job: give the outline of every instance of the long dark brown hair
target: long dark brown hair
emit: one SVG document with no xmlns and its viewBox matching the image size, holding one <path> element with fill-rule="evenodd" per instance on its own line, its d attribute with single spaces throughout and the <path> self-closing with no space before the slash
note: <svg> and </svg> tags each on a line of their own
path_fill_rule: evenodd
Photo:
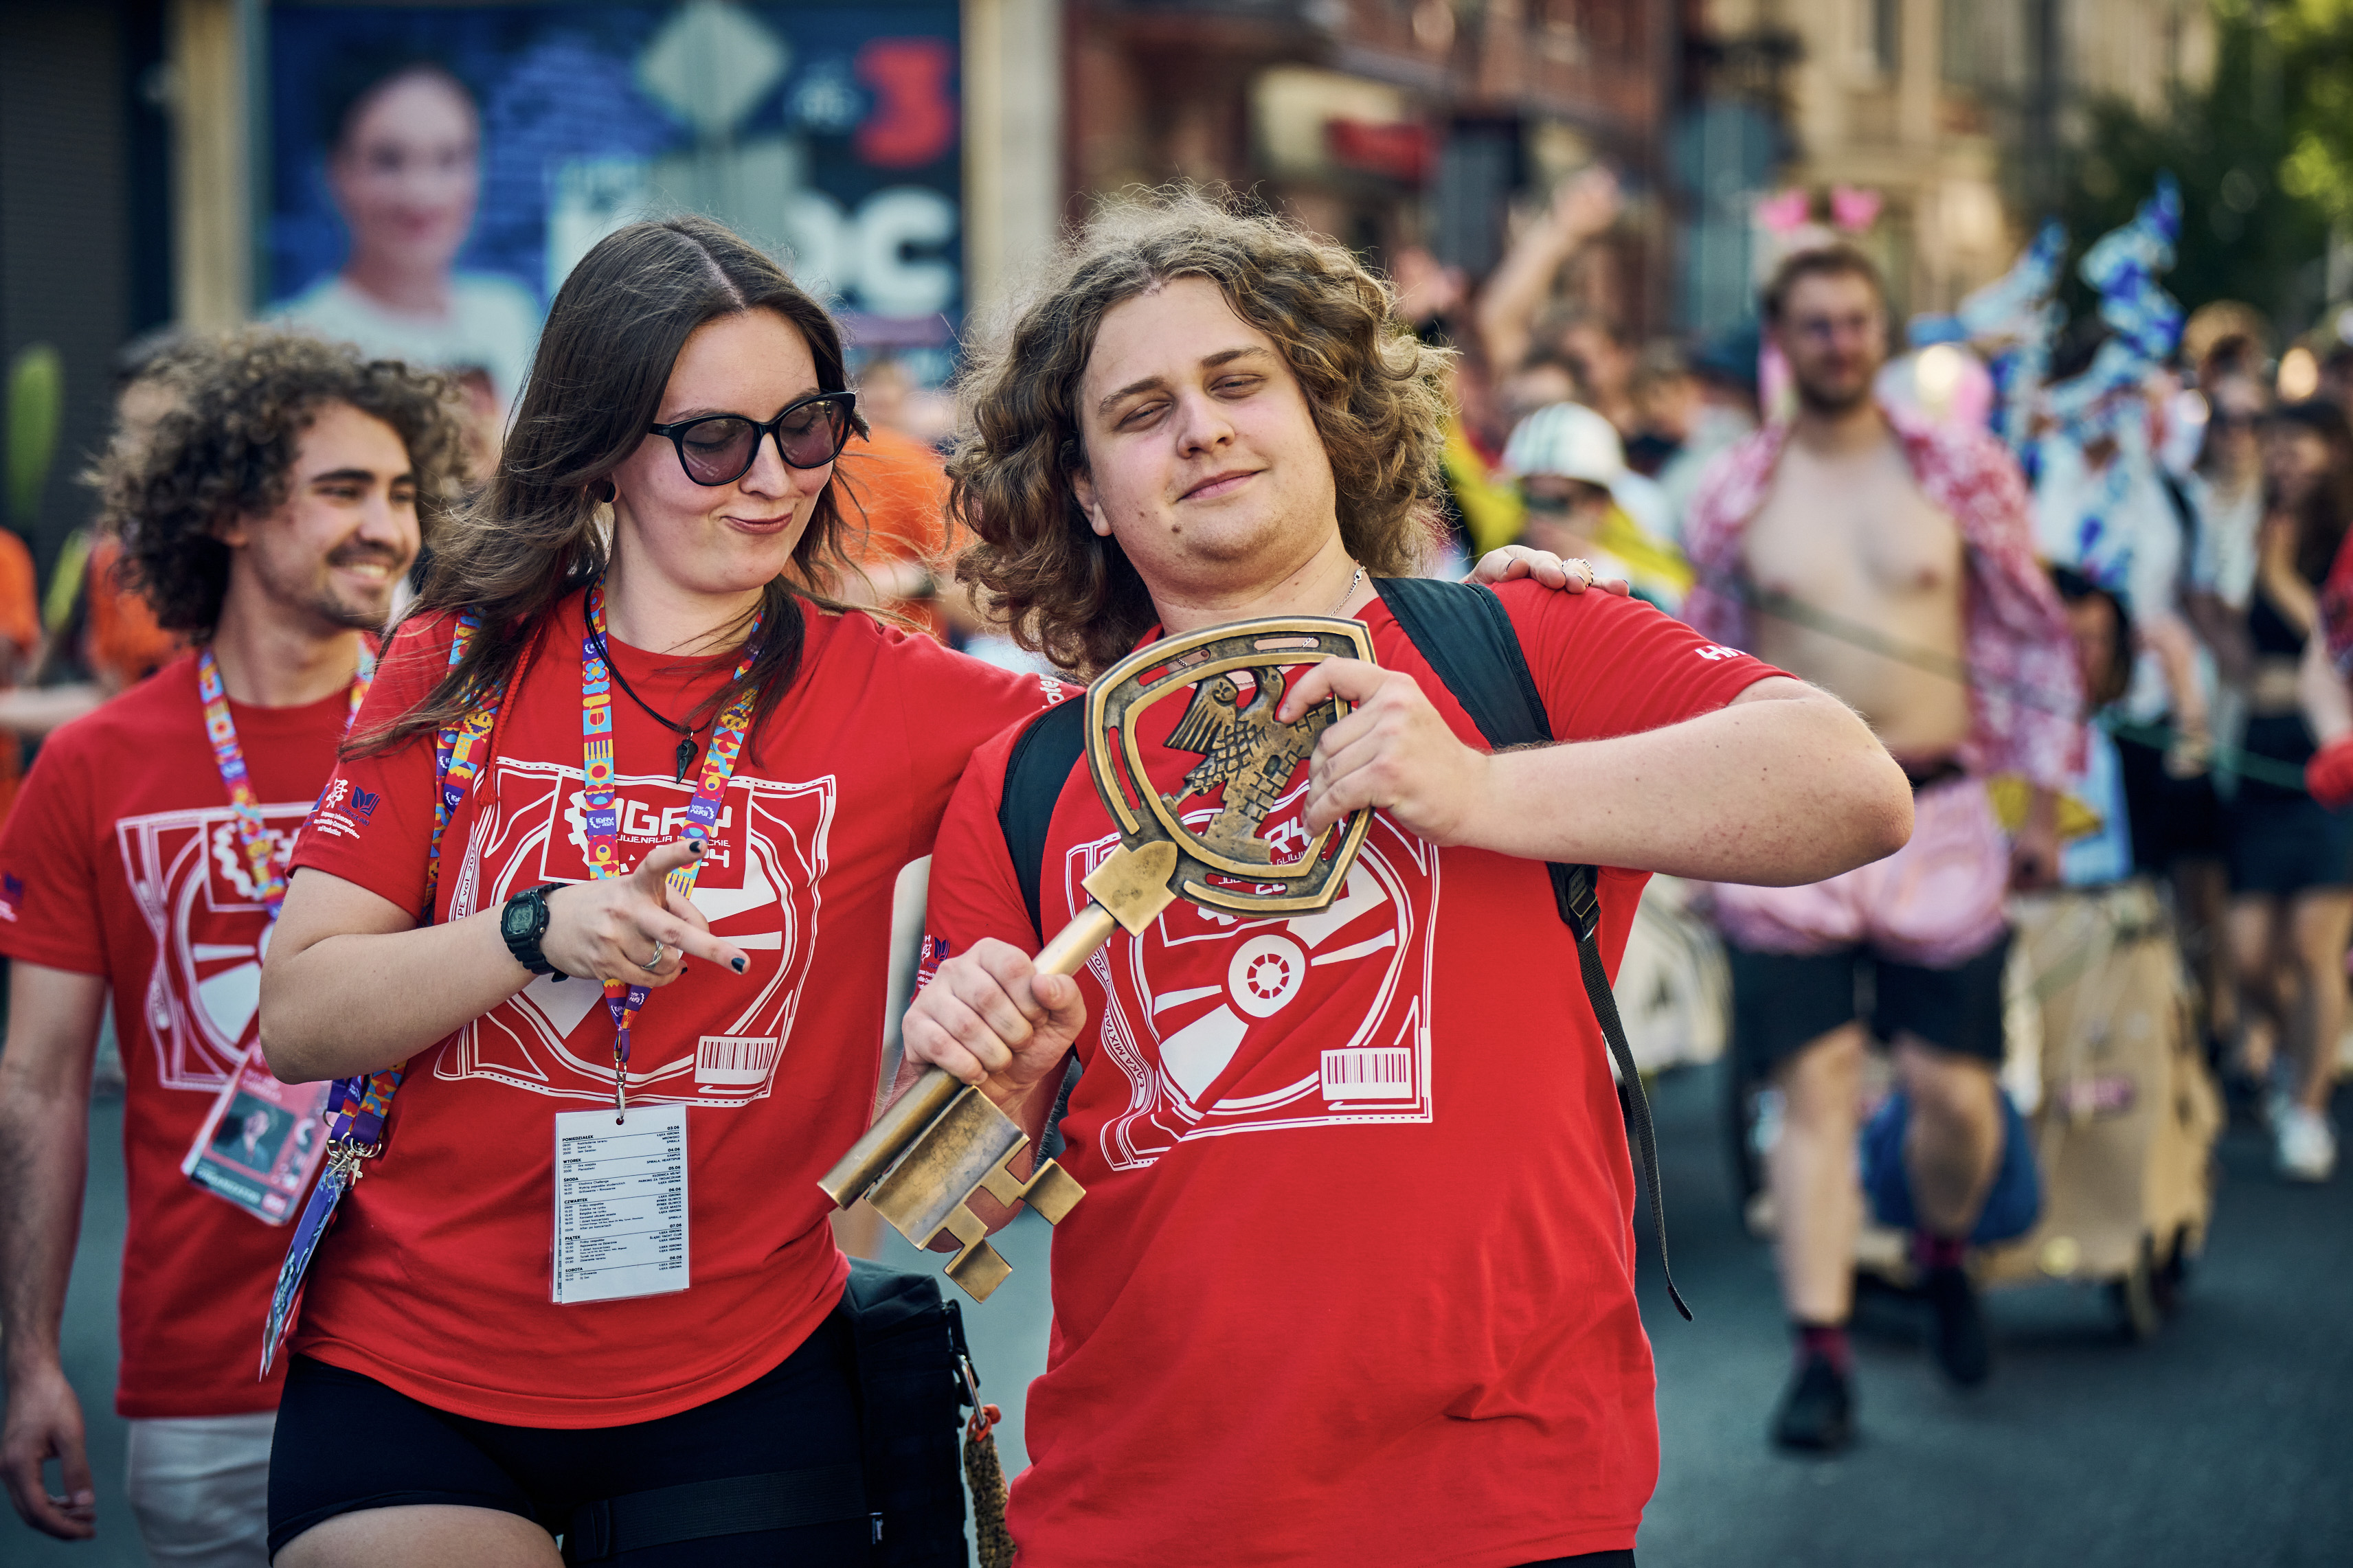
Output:
<svg viewBox="0 0 2353 1568">
<path fill-rule="evenodd" d="M 411 614 L 474 612 L 481 623 L 463 658 L 416 708 L 350 743 L 353 752 L 379 752 L 457 721 L 483 693 L 507 686 L 562 599 L 596 579 L 611 559 L 610 529 L 591 492 L 645 440 L 682 346 L 693 331 L 713 320 L 760 309 L 773 311 L 802 331 L 824 392 L 847 388 L 839 326 L 776 263 L 724 226 L 695 216 L 629 224 L 599 241 L 574 268 L 552 304 L 499 467 L 487 490 L 443 531 L 428 577 Z M 839 608 L 820 587 L 851 570 L 840 546 L 844 517 L 830 477 L 792 557 L 792 569 L 764 587 L 761 647 L 750 670 L 704 704 L 705 718 L 749 689 L 759 691 L 754 729 L 789 689 L 803 652 L 803 627 L 797 597 Z"/>
<path fill-rule="evenodd" d="M 1229 197 L 1178 186 L 1108 201 L 1064 247 L 1001 333 L 973 352 L 958 400 L 965 412 L 949 471 L 951 519 L 977 537 L 956 564 L 1022 644 L 1071 670 L 1096 669 L 1124 655 L 1157 617 L 1143 580 L 1116 542 L 1096 536 L 1077 501 L 1071 477 L 1088 468 L 1080 418 L 1081 385 L 1101 322 L 1113 306 L 1178 278 L 1212 280 L 1239 317 L 1271 338 L 1299 382 L 1333 467 L 1339 532 L 1350 554 L 1377 575 L 1410 574 L 1430 545 L 1447 406 L 1442 379 L 1448 355 L 1421 343 L 1396 313 L 1394 290 L 1345 248 Z"/>
</svg>

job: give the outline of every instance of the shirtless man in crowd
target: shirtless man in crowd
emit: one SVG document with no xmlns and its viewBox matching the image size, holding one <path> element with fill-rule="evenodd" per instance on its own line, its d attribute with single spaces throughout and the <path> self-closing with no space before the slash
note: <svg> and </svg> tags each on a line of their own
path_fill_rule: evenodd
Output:
<svg viewBox="0 0 2353 1568">
<path fill-rule="evenodd" d="M 1785 261 L 1765 292 L 1766 328 L 1791 367 L 1799 409 L 1719 458 L 1696 494 L 1684 542 L 1699 577 L 1684 608 L 1694 628 L 1838 694 L 1860 712 L 1914 782 L 1917 826 L 1909 846 L 1892 858 L 1806 888 L 1718 887 L 1715 901 L 1733 963 L 1736 1047 L 1751 1072 L 1768 1075 L 1784 1095 L 1782 1131 L 1767 1163 L 1784 1298 L 1797 1338 L 1797 1370 L 1772 1428 L 1782 1446 L 1834 1450 L 1852 1437 L 1852 1370 L 1846 1338 L 1861 1205 L 1854 1171 L 1863 1050 L 1872 1038 L 1888 1047 L 1911 1110 L 1904 1153 L 1918 1224 L 1911 1242 L 1936 1318 L 1938 1363 L 1957 1384 L 1978 1384 L 1989 1371 L 1985 1329 L 1962 1261 L 2000 1161 L 2001 976 L 2010 940 L 2001 900 L 2008 887 L 2048 884 L 2056 870 L 2055 801 L 2076 749 L 2077 680 L 2064 614 L 2033 558 L 2029 493 L 2011 457 L 1986 432 L 1922 426 L 1873 400 L 1873 379 L 1887 356 L 1888 314 L 1883 281 L 1861 253 L 1842 247 L 1802 252 Z M 2012 841 L 1997 823 L 1983 781 L 1995 773 L 2022 773 L 2032 787 L 2027 819 Z M 1869 1016 L 1857 1009 L 1858 969 L 1875 971 Z"/>
</svg>

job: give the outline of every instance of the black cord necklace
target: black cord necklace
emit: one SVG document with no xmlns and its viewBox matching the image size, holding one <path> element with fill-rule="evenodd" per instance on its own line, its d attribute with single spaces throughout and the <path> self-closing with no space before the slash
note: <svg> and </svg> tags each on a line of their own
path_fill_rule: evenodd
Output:
<svg viewBox="0 0 2353 1568">
<path fill-rule="evenodd" d="M 693 736 L 696 726 L 672 721 L 655 709 L 631 688 L 618 668 L 603 636 L 591 630 L 599 656 L 615 682 L 648 716 L 681 738 L 676 752 L 676 781 L 681 783 L 698 757 L 699 746 Z"/>
</svg>

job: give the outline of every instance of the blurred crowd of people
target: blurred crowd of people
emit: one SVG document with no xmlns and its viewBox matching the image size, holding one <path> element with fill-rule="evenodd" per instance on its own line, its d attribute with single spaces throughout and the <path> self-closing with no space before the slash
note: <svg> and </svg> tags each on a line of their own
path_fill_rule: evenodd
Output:
<svg viewBox="0 0 2353 1568">
<path fill-rule="evenodd" d="M 1390 259 L 1402 319 L 1449 356 L 1440 576 L 1511 543 L 1583 560 L 1711 640 L 1709 657 L 1748 653 L 1836 694 L 1865 719 L 1913 783 L 1915 833 L 1899 855 L 1810 887 L 1702 891 L 1728 954 L 1734 1072 L 1778 1097 L 1762 1169 L 1796 1361 L 1771 1431 L 1785 1447 L 1833 1450 L 1853 1437 L 1855 1400 L 1846 1332 L 1865 1210 L 1906 1237 L 1903 1263 L 1936 1315 L 1935 1359 L 1957 1384 L 1980 1383 L 1991 1369 L 1972 1252 L 2029 1234 L 2040 1199 L 2024 1155 L 2010 1016 L 2016 953 L 2035 941 L 2019 894 L 2158 889 L 2205 1062 L 2269 1131 L 2283 1178 L 2327 1182 L 2338 1158 L 2330 1106 L 2346 1026 L 2353 908 L 2353 342 L 2285 342 L 2253 307 L 2215 300 L 2187 312 L 2163 290 L 2181 206 L 2168 182 L 2128 225 L 2075 252 L 2055 226 L 2037 235 L 2011 272 L 1945 313 L 1894 323 L 1887 282 L 1864 250 L 1830 230 L 1793 232 L 1764 289 L 1759 325 L 1705 341 L 1640 340 L 1605 312 L 1561 298 L 1562 274 L 1622 217 L 1618 182 L 1599 166 L 1567 180 L 1480 280 L 1409 247 Z M 851 562 L 832 590 L 1001 666 L 1041 668 L 956 578 L 947 510 L 951 404 L 884 352 L 856 366 L 862 438 L 837 443 Z M 15 795 L 24 747 L 131 688 L 186 650 L 124 570 L 124 541 L 97 531 L 69 540 L 45 596 L 22 542 L 0 531 L 0 816 Z M 336 181 L 359 236 L 375 189 L 420 160 L 452 180 L 450 234 L 471 223 L 470 114 L 430 72 L 410 71 L 339 120 Z M 111 468 L 137 469 L 140 447 L 186 401 L 204 345 L 168 336 L 132 345 L 121 363 Z M 288 314 L 370 353 L 397 352 L 377 307 L 399 291 L 396 251 L 355 245 L 353 265 Z M 467 463 L 487 473 L 523 353 L 502 339 L 495 353 L 449 350 Z M 400 146 L 381 112 L 405 103 L 459 151 Z M 1867 1056 L 1885 1047 L 1891 1094 L 1866 1118 Z M 2073 321 L 2060 301 L 2069 258 L 2094 306 Z"/>
<path fill-rule="evenodd" d="M 2014 1157 L 2036 1077 L 2004 1015 L 2069 983 L 2033 969 L 2052 953 L 2046 889 L 2071 890 L 2134 941 L 2118 889 L 2158 893 L 2174 962 L 2132 974 L 2186 1001 L 2200 1064 L 2268 1129 L 2284 1179 L 2327 1182 L 2337 1161 L 2329 1108 L 2346 1029 L 2348 945 L 2353 935 L 2353 706 L 2345 694 L 2353 628 L 2326 635 L 2330 606 L 2353 603 L 2353 348 L 2330 323 L 2289 342 L 2253 306 L 2225 299 L 2186 311 L 2163 289 L 2182 207 L 2168 176 L 2127 225 L 2075 250 L 2056 224 L 2038 234 L 2010 272 L 1944 313 L 1894 321 L 1887 285 L 1846 221 L 1814 226 L 1794 203 L 1756 331 L 1703 342 L 1634 340 L 1616 322 L 1554 294 L 1620 216 L 1616 182 L 1598 167 L 1570 180 L 1476 284 L 1409 249 L 1393 270 L 1417 330 L 1457 348 L 1446 520 L 1461 555 L 1514 541 L 1589 559 L 1705 633 L 1821 684 L 1858 708 L 1915 781 L 1918 826 L 1903 855 L 1816 888 L 1704 892 L 1730 957 L 1734 1072 L 1774 1100 L 1759 1180 L 1797 1344 L 1797 1365 L 1772 1431 L 1788 1447 L 1839 1448 L 1855 1429 L 1846 1331 L 1862 1213 L 1910 1232 L 1909 1274 L 1935 1311 L 1936 1361 L 1961 1385 L 1990 1371 L 1970 1249 L 2027 1235 L 2038 1196 Z M 2202 1189 L 2211 1128 L 2190 1114 L 2172 1173 L 2149 1188 Z M 2195 1240 L 2181 1211 L 2148 1219 L 2158 1272 L 2183 1268 Z M 1865 1131 L 1865 1046 L 1889 1047 L 1891 1095 Z M 2073 319 L 2060 300 L 2070 258 L 2092 308 Z M 2116 1018 L 2152 1001 L 2115 993 Z"/>
<path fill-rule="evenodd" d="M 2263 1100 L 2284 1174 L 2325 1180 L 2335 1160 L 2326 1108 L 2346 1010 L 2345 954 L 2353 926 L 2353 821 L 2316 801 L 2302 779 L 2318 742 L 2297 676 L 2353 512 L 2353 347 L 2328 324 L 2306 340 L 2284 342 L 2257 309 L 2225 299 L 2185 311 L 2161 289 L 2180 209 L 2170 185 L 2154 194 L 2134 223 L 2086 248 L 2078 269 L 2096 308 L 2072 322 L 2058 301 L 2067 239 L 2054 229 L 2039 237 L 2010 274 L 1946 314 L 1915 317 L 1873 370 L 1880 405 L 1933 424 L 1993 431 L 2030 490 L 2034 551 L 2073 605 L 2090 663 L 2092 759 L 2076 783 L 2098 830 L 2071 838 L 2063 860 L 2071 882 L 2156 875 L 2173 890 L 2217 1058 L 2240 1098 Z M 1752 328 L 1712 341 L 1635 340 L 1613 320 L 1553 298 L 1562 269 L 1619 218 L 1617 183 L 1599 167 L 1567 182 L 1477 287 L 1414 249 L 1394 264 L 1401 300 L 1420 331 L 1455 346 L 1456 422 L 1447 470 L 1449 531 L 1461 555 L 1515 541 L 1587 558 L 1672 612 L 1694 582 L 1683 547 L 1693 500 L 1711 461 L 1801 404 L 1785 353 Z M 1789 254 L 1833 244 L 1827 229 L 1799 229 Z M 1968 668 L 1951 677 L 1983 692 L 1994 676 Z"/>
</svg>

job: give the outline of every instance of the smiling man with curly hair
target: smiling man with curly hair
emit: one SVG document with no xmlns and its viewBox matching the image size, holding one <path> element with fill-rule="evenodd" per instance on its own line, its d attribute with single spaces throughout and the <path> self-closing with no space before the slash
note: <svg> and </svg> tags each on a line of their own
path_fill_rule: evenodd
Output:
<svg viewBox="0 0 2353 1568">
<path fill-rule="evenodd" d="M 259 329 L 195 346 L 174 380 L 174 405 L 149 430 L 121 437 L 97 468 L 105 517 L 163 626 L 187 634 L 194 650 L 47 740 L 0 838 L 0 952 L 14 961 L 0 1076 L 0 1327 L 8 1385 L 0 1479 L 27 1524 L 68 1540 L 90 1536 L 96 1519 L 79 1403 L 59 1363 L 58 1328 L 84 1184 L 91 1058 L 111 994 L 127 1075 L 124 1137 L 129 1194 L 117 1408 L 131 1423 L 130 1500 L 150 1556 L 163 1563 L 264 1564 L 266 1480 L 281 1375 L 257 1382 L 253 1370 L 284 1231 L 320 1140 L 207 1138 L 207 1122 L 314 1123 L 252 1054 L 259 973 L 292 840 L 318 798 L 373 666 L 371 645 L 427 529 L 454 498 L 460 426 L 445 384 L 305 336 Z M 320 822 L 364 818 L 365 802 L 324 806 Z M 64 1494 L 46 1490 L 43 1464 L 59 1460 Z"/>
<path fill-rule="evenodd" d="M 103 521 L 123 536 L 128 570 L 163 626 L 202 642 L 213 636 L 234 582 L 243 578 L 274 605 L 301 613 L 337 631 L 382 629 L 393 584 L 413 561 L 417 547 L 346 522 L 323 552 L 311 549 L 303 523 L 325 517 L 317 500 L 355 500 L 353 475 L 327 464 L 329 447 L 341 454 L 344 432 L 376 431 L 396 441 L 408 459 L 397 478 L 396 505 L 410 510 L 419 529 L 429 528 L 456 499 L 453 482 L 462 462 L 459 428 L 449 421 L 450 384 L 389 361 L 364 361 L 347 348 L 292 331 L 255 329 L 213 345 L 218 358 L 191 383 L 183 404 L 160 418 L 143 442 L 123 444 L 97 470 Z"/>
<path fill-rule="evenodd" d="M 1271 217 L 1182 193 L 1112 205 L 1078 235 L 971 374 L 952 504 L 977 540 L 959 563 L 1029 642 L 1074 668 L 1097 668 L 1155 638 L 1257 616 L 1342 616 L 1363 622 L 1379 662 L 1333 660 L 1293 676 L 1278 700 L 1286 721 L 1335 695 L 1356 706 L 1318 739 L 1305 782 L 1273 799 L 1258 831 L 1271 858 L 1361 806 L 1374 809 L 1361 854 L 1332 908 L 1293 919 L 1244 920 L 1180 902 L 1137 939 L 1120 933 L 1078 979 L 1035 973 L 1030 955 L 1084 903 L 1078 881 L 1118 839 L 1082 764 L 1062 779 L 1037 865 L 1014 865 L 1004 782 L 1030 721 L 978 752 L 940 830 L 931 886 L 929 969 L 903 1033 L 910 1059 L 944 1067 L 1039 1130 L 1073 1049 L 1082 1066 L 1061 1129 L 1087 1199 L 1056 1230 L 1054 1345 L 1027 1406 L 1030 1468 L 1014 1484 L 1009 1522 L 1025 1561 L 1056 1563 L 1627 1563 L 1658 1466 L 1651 1356 L 1634 1299 L 1633 1175 L 1609 1059 L 1545 863 L 1598 866 L 1601 951 L 1614 965 L 1649 871 L 1740 881 L 1800 881 L 1889 854 L 1910 830 L 1903 775 L 1844 706 L 1628 598 L 1508 581 L 1497 591 L 1556 742 L 1493 753 L 1388 606 L 1423 552 L 1439 478 L 1442 361 L 1398 320 L 1391 289 L 1348 251 Z M 1169 702 L 1131 736 L 1152 789 L 1181 794 L 1203 757 Z"/>
</svg>

